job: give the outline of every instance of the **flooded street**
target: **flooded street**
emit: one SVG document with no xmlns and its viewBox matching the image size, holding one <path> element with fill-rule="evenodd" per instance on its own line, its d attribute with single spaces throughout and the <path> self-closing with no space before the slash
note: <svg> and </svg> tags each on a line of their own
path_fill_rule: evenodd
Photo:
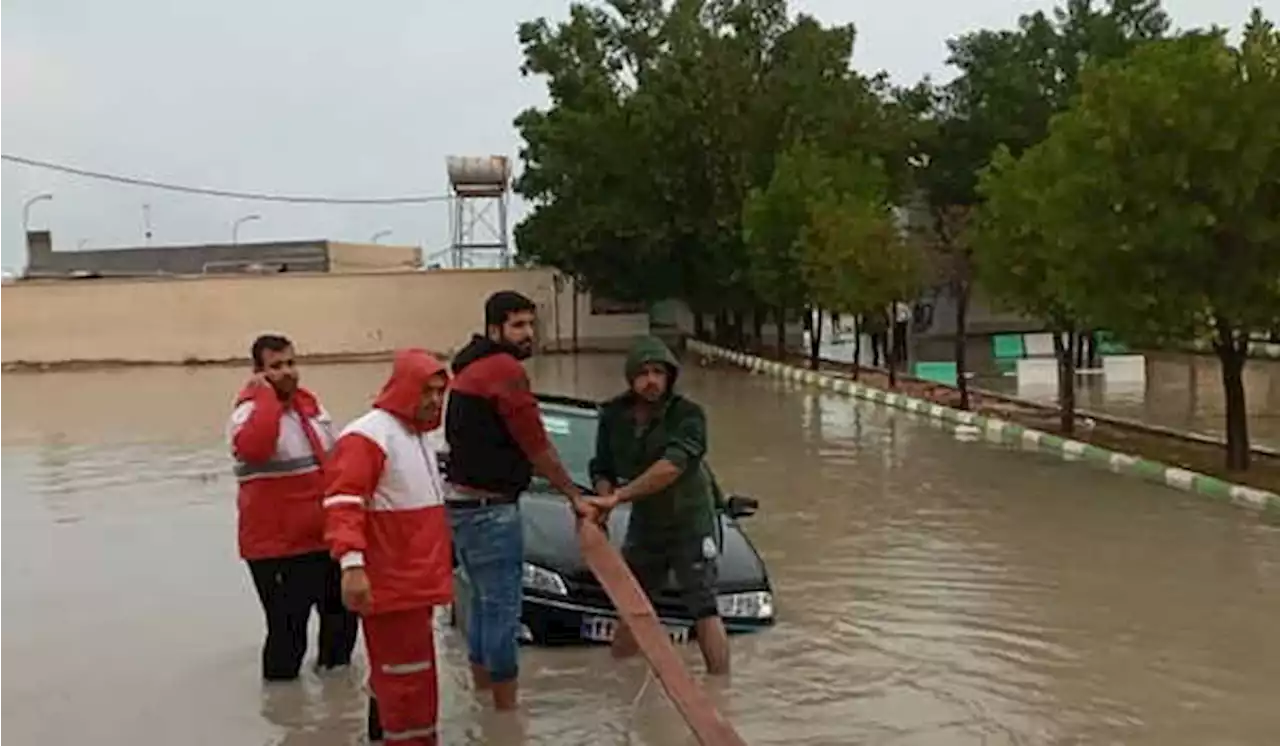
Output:
<svg viewBox="0 0 1280 746">
<path fill-rule="evenodd" d="M 1154 425 L 1225 438 L 1225 402 L 1218 360 L 1210 354 L 1149 353 L 1145 362 L 1145 380 L 1134 382 L 1107 381 L 1097 371 L 1077 377 L 1077 404 L 1082 409 L 1140 421 Z M 1248 413 L 1248 425 L 1252 444 L 1280 450 L 1280 360 L 1250 359 L 1245 366 L 1243 377 Z M 995 370 L 995 361 L 978 355 L 969 361 L 970 369 L 978 372 L 971 384 L 978 388 L 1055 407 L 1058 395 L 1056 381 L 1049 384 L 1021 382 L 1013 371 L 1002 374 Z M 846 338 L 839 343 L 823 342 L 822 355 L 828 359 L 849 362 L 853 360 L 854 344 Z M 868 340 L 862 344 L 862 363 L 868 366 L 873 362 Z"/>
<path fill-rule="evenodd" d="M 848 398 L 729 369 L 703 370 L 691 359 L 681 386 L 709 411 L 712 462 L 725 489 L 760 499 L 760 513 L 744 523 L 771 570 L 780 620 L 774 629 L 734 639 L 734 675 L 711 692 L 749 744 L 764 745 L 1150 744 L 1273 744 L 1280 729 L 1280 656 L 1274 652 L 1280 613 L 1280 530 L 1244 512 L 1175 491 L 1041 456 L 958 442 L 925 420 Z M 222 429 L 243 370 L 142 368 L 116 371 L 4 375 L 3 450 L 3 715 L 14 743 L 342 745 L 362 743 L 364 707 L 355 673 L 264 688 L 257 678 L 262 619 L 247 571 L 235 555 L 234 490 Z M 467 689 L 460 639 L 440 622 L 444 744 L 682 744 L 694 742 L 641 662 L 616 665 L 605 648 L 523 649 L 523 717 L 502 719 L 482 710 Z M 622 386 L 620 357 L 540 357 L 529 364 L 539 391 L 595 397 L 613 394 Z M 364 411 L 390 364 L 304 367 L 303 378 L 341 422 Z M 695 647 L 686 656 L 700 670 Z"/>
</svg>

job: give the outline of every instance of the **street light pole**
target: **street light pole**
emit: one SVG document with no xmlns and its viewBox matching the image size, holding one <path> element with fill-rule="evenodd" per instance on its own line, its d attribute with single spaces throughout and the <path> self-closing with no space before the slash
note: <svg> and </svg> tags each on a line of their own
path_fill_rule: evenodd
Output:
<svg viewBox="0 0 1280 746">
<path fill-rule="evenodd" d="M 257 214 L 249 214 L 237 219 L 232 226 L 232 245 L 238 245 L 238 237 L 239 227 L 244 223 L 252 221 L 261 220 L 261 216 Z"/>
<path fill-rule="evenodd" d="M 376 244 L 378 243 L 380 239 L 391 234 L 392 230 L 388 229 L 384 229 L 376 232 L 372 235 L 371 239 L 371 243 Z"/>
<path fill-rule="evenodd" d="M 42 193 L 34 196 L 25 201 L 22 212 L 23 216 L 23 225 L 24 233 L 28 230 L 29 216 L 31 207 L 38 202 L 53 200 L 53 193 Z"/>
</svg>

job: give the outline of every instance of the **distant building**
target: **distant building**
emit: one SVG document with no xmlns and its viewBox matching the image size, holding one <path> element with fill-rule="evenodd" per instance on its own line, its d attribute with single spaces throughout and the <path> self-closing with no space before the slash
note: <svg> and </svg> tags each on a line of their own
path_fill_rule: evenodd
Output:
<svg viewBox="0 0 1280 746">
<path fill-rule="evenodd" d="M 53 249 L 51 233 L 47 231 L 27 232 L 28 262 L 25 278 L 122 277 L 243 273 L 306 272 L 335 273 L 412 270 L 421 268 L 421 253 L 418 247 L 374 244 L 354 244 L 320 239 L 276 242 L 135 247 L 76 251 L 57 251 Z"/>
</svg>

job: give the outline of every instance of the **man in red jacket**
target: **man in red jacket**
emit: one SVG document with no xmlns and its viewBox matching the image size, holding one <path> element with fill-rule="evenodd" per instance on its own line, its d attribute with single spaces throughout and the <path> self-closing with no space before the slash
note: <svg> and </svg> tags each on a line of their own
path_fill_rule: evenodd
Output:
<svg viewBox="0 0 1280 746">
<path fill-rule="evenodd" d="M 470 581 L 468 652 L 475 690 L 491 690 L 496 710 L 511 710 L 518 706 L 518 639 L 522 601 L 523 533 L 518 501 L 537 473 L 568 499 L 578 517 L 594 520 L 596 513 L 563 465 L 541 419 L 539 405 L 521 361 L 533 354 L 536 306 L 532 300 L 514 291 L 499 291 L 485 300 L 485 335 L 476 335 L 453 359 L 454 378 L 444 430 L 449 448 L 448 472 L 451 494 L 447 503 L 459 563 Z"/>
<path fill-rule="evenodd" d="M 269 681 L 296 680 L 306 651 L 307 624 L 313 605 L 321 612 L 318 665 L 323 669 L 349 664 L 357 633 L 358 619 L 341 605 L 338 569 L 325 550 L 322 501 L 324 488 L 323 468 L 334 439 L 330 418 L 312 393 L 300 387 L 293 345 L 283 336 L 263 335 L 250 348 L 255 373 L 238 396 L 227 429 L 239 484 L 238 505 L 239 552 L 248 565 L 266 618 L 267 634 L 262 653 L 262 677 Z"/>
<path fill-rule="evenodd" d="M 434 607 L 452 602 L 452 552 L 439 461 L 426 433 L 439 426 L 448 376 L 444 365 L 423 350 L 398 351 L 390 377 L 368 413 L 349 424 L 335 447 L 326 494 L 326 540 L 342 568 L 343 603 L 363 616 L 371 683 L 385 740 L 398 746 L 435 746 L 438 693 L 432 620 Z"/>
</svg>

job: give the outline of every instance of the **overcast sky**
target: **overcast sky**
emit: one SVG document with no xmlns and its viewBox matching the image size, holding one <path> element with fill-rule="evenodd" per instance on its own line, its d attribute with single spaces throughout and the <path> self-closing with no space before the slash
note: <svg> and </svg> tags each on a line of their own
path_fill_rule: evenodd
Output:
<svg viewBox="0 0 1280 746">
<path fill-rule="evenodd" d="M 445 155 L 518 154 L 519 142 L 511 122 L 520 109 L 545 101 L 542 82 L 520 77 L 516 24 L 539 15 L 563 17 L 569 4 L 550 0 L 380 0 L 358 3 L 305 0 L 225 0 L 196 3 L 155 0 L 2 0 L 3 152 L 121 174 L 234 190 L 361 197 L 446 193 Z M 22 204 L 31 195 L 51 191 L 56 197 L 31 208 L 31 226 L 52 229 L 57 249 L 141 245 L 144 203 L 149 204 L 155 244 L 227 241 L 235 218 L 256 212 L 263 218 L 242 228 L 242 240 L 328 238 L 363 241 L 382 229 L 394 231 L 385 241 L 424 245 L 430 251 L 448 245 L 447 213 L 443 204 L 385 208 L 303 207 L 202 198 L 88 181 L 3 163 L 2 262 L 8 270 L 23 265 Z M 859 31 L 854 64 L 864 71 L 886 69 L 900 82 L 912 82 L 927 74 L 946 77 L 944 40 L 969 29 L 1010 26 L 1020 13 L 1053 5 L 1029 0 L 810 0 L 791 4 L 828 22 L 854 21 Z M 1165 0 L 1178 27 L 1217 24 L 1238 28 L 1256 3 L 1275 20 L 1280 0 Z M 513 224 L 522 208 L 513 203 Z"/>
</svg>

